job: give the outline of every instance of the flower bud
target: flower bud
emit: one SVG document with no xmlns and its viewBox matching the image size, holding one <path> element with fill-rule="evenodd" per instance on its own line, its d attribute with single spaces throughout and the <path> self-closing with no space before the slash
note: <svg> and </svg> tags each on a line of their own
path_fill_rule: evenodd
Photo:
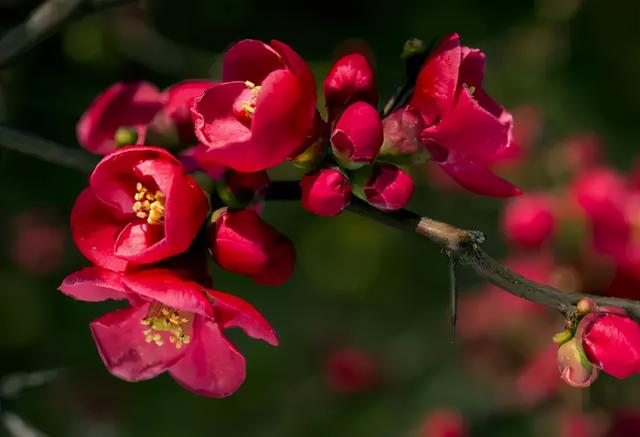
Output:
<svg viewBox="0 0 640 437">
<path fill-rule="evenodd" d="M 370 204 L 383 211 L 390 211 L 404 208 L 411 198 L 414 192 L 414 184 L 409 174 L 396 165 L 390 164 L 382 164 L 374 166 L 371 176 L 367 180 L 364 187 L 364 192 L 366 199 Z"/>
<path fill-rule="evenodd" d="M 534 249 L 539 247 L 550 238 L 555 228 L 555 220 L 552 211 L 552 206 L 550 200 L 542 195 L 525 195 L 511 201 L 504 210 L 502 220 L 502 229 L 504 234 L 508 241 L 521 248 Z"/>
<path fill-rule="evenodd" d="M 225 174 L 223 179 L 216 184 L 216 190 L 221 200 L 230 207 L 238 209 L 243 208 L 263 197 L 264 193 L 270 182 L 268 175 L 265 171 L 261 171 L 249 173 L 244 173 L 229 169 Z"/>
<path fill-rule="evenodd" d="M 424 151 L 424 148 L 420 141 L 420 134 L 424 127 L 424 123 L 421 117 L 415 110 L 406 107 L 398 109 L 382 120 L 384 140 L 379 154 L 387 156 L 409 155 Z"/>
<path fill-rule="evenodd" d="M 332 168 L 323 168 L 307 174 L 302 179 L 300 183 L 302 190 L 302 205 L 304 209 L 314 214 L 321 216 L 333 216 L 338 214 L 349 204 L 351 197 L 351 188 L 348 178 L 339 170 Z"/>
<path fill-rule="evenodd" d="M 254 210 L 244 209 L 242 210 L 225 210 L 218 214 L 214 214 L 210 238 L 212 256 L 221 267 L 232 272 L 251 277 L 255 282 L 266 285 L 278 285 L 286 281 L 292 272 L 295 261 L 295 253 L 290 240 L 260 218 Z"/>
<path fill-rule="evenodd" d="M 627 316 L 618 314 L 619 310 L 613 313 L 601 308 L 588 314 L 580 321 L 575 336 L 580 339 L 585 355 L 591 363 L 617 378 L 626 378 L 640 371 L 640 327 L 637 322 Z"/>
<path fill-rule="evenodd" d="M 367 352 L 359 348 L 353 347 L 347 347 L 333 351 L 328 357 L 325 362 L 324 376 L 328 386 L 333 392 L 347 394 L 361 392 L 371 388 L 376 384 L 378 377 L 378 364 L 375 358 Z"/>
<path fill-rule="evenodd" d="M 351 169 L 357 169 L 373 161 L 379 152 L 383 139 L 383 132 L 382 125 L 378 111 L 368 103 L 362 102 L 357 102 L 348 107 L 341 116 L 331 136 L 331 143 L 333 152 L 336 158 L 343 167 Z"/>
<path fill-rule="evenodd" d="M 365 56 L 361 53 L 352 53 L 341 58 L 332 66 L 323 83 L 325 99 L 325 104 L 331 111 L 336 108 L 341 109 L 354 102 L 361 100 L 367 101 L 373 105 L 377 104 L 377 94 L 373 72 L 371 67 Z"/>
<path fill-rule="evenodd" d="M 590 386 L 597 377 L 598 371 L 588 360 L 583 351 L 578 339 L 575 337 L 570 340 L 562 344 L 558 349 L 557 358 L 558 356 L 558 367 L 563 381 L 573 387 L 582 388 Z"/>
</svg>

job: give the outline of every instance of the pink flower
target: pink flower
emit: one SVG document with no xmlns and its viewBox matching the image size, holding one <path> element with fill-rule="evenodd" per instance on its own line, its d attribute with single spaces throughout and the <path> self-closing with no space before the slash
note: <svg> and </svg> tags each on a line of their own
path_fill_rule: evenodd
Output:
<svg viewBox="0 0 640 437">
<path fill-rule="evenodd" d="M 452 34 L 444 39 L 427 60 L 418 77 L 414 94 L 408 105 L 419 111 L 426 125 L 420 138 L 431 154 L 432 159 L 463 187 L 475 193 L 500 197 L 508 197 L 520 194 L 520 190 L 505 180 L 493 174 L 489 167 L 511 153 L 512 133 L 512 116 L 488 96 L 482 88 L 484 69 L 484 54 L 478 50 L 461 46 L 458 34 Z"/>
<path fill-rule="evenodd" d="M 11 252 L 12 258 L 21 269 L 32 274 L 47 274 L 57 269 L 62 263 L 66 232 L 57 213 L 48 209 L 36 209 L 18 214 L 14 219 L 15 224 L 13 230 L 15 238 L 12 245 Z"/>
<path fill-rule="evenodd" d="M 555 222 L 553 214 L 551 201 L 544 194 L 528 194 L 510 202 L 503 211 L 502 224 L 503 233 L 509 241 L 517 246 L 527 249 L 534 249 L 539 247 L 550 238 L 555 228 Z"/>
<path fill-rule="evenodd" d="M 92 322 L 90 328 L 100 355 L 106 367 L 114 376 L 132 382 L 153 378 L 166 371 L 180 384 L 189 390 L 204 396 L 217 397 L 229 396 L 236 391 L 245 379 L 245 359 L 223 334 L 226 328 L 239 327 L 249 336 L 277 346 L 278 341 L 273 329 L 255 308 L 243 300 L 228 294 L 206 288 L 190 280 L 182 279 L 173 270 L 157 269 L 127 273 L 117 273 L 96 267 L 89 267 L 68 276 L 59 287 L 60 291 L 75 299 L 93 302 L 111 299 L 129 301 L 130 307 L 113 311 Z"/>
<path fill-rule="evenodd" d="M 302 179 L 300 183 L 302 190 L 301 202 L 304 209 L 314 214 L 321 216 L 333 216 L 338 214 L 349 204 L 351 197 L 351 187 L 348 179 L 340 170 L 333 168 L 319 169 L 305 175 Z"/>
<path fill-rule="evenodd" d="M 151 122 L 162 106 L 162 94 L 154 85 L 147 82 L 120 82 L 113 85 L 98 95 L 82 116 L 77 125 L 77 135 L 79 143 L 88 150 L 94 153 L 103 155 L 116 150 L 118 146 L 133 144 L 144 144 L 148 124 Z M 116 133 L 122 138 L 131 140 L 123 144 L 116 140 Z"/>
<path fill-rule="evenodd" d="M 315 85 L 311 72 L 299 55 L 286 45 L 275 40 L 269 45 L 256 40 L 243 40 L 234 45 L 225 55 L 223 71 L 224 82 L 213 86 L 197 99 L 192 109 L 196 136 L 208 148 L 207 155 L 216 162 L 239 171 L 248 172 L 263 170 L 282 163 L 305 142 L 312 130 L 316 107 Z"/>
<path fill-rule="evenodd" d="M 71 215 L 71 228 L 74 241 L 84 256 L 97 265 L 111 270 L 120 271 L 136 265 L 153 263 L 183 252 L 187 250 L 206 217 L 209 205 L 203 191 L 191 177 L 185 174 L 180 162 L 164 149 L 144 146 L 129 146 L 109 154 L 97 165 L 90 177 L 90 186 L 81 193 L 75 203 Z"/>
<path fill-rule="evenodd" d="M 433 410 L 426 414 L 421 425 L 419 436 L 422 437 L 466 437 L 469 433 L 463 417 L 459 412 L 448 408 L 441 408 Z"/>
<path fill-rule="evenodd" d="M 196 98 L 200 96 L 209 88 L 218 82 L 208 80 L 187 80 L 174 84 L 163 92 L 164 101 L 163 108 L 163 113 L 173 124 L 177 129 L 181 142 L 188 144 L 192 144 L 196 143 L 197 139 L 194 132 L 194 125 L 191 112 L 191 108 Z"/>
<path fill-rule="evenodd" d="M 634 265 L 640 262 L 640 246 L 637 236 L 640 231 L 640 202 L 640 191 L 631 190 L 624 178 L 611 169 L 601 167 L 586 171 L 575 180 L 573 186 L 573 193 L 578 202 L 585 212 L 591 224 L 593 237 L 593 246 L 597 252 L 606 255 L 612 256 L 618 264 L 623 266 Z"/>
<path fill-rule="evenodd" d="M 356 102 L 348 107 L 341 115 L 331 135 L 331 144 L 334 155 L 343 167 L 351 169 L 356 169 L 373 162 L 379 152 L 383 139 L 383 129 L 379 114 L 376 108 L 365 102 Z"/>
<path fill-rule="evenodd" d="M 378 364 L 374 357 L 365 351 L 361 349 L 353 347 L 346 347 L 332 352 L 326 360 L 325 364 L 324 373 L 325 379 L 330 389 L 336 393 L 347 394 L 361 392 L 370 389 L 376 384 L 378 377 Z"/>
<path fill-rule="evenodd" d="M 368 202 L 377 208 L 384 211 L 390 211 L 400 209 L 405 207 L 411 198 L 414 192 L 414 185 L 410 176 L 399 167 L 392 164 L 376 164 L 371 175 L 367 180 L 364 187 L 364 193 Z"/>
<path fill-rule="evenodd" d="M 601 308 L 584 317 L 580 322 L 576 335 L 582 343 L 582 347 L 588 360 L 603 371 L 619 378 L 626 378 L 640 371 L 640 327 L 636 321 L 619 313 L 620 309 L 613 313 L 609 309 Z"/>
<path fill-rule="evenodd" d="M 295 250 L 290 240 L 262 220 L 258 214 L 252 210 L 225 210 L 220 213 L 211 229 L 211 252 L 216 262 L 223 268 L 232 272 L 251 277 L 255 282 L 265 285 L 278 285 L 286 281 L 292 273 L 295 262 Z"/>
<path fill-rule="evenodd" d="M 377 91 L 375 83 L 373 71 L 365 56 L 361 53 L 351 53 L 340 58 L 332 67 L 324 80 L 323 85 L 326 105 L 332 114 L 357 101 L 364 101 L 376 106 L 377 101 Z"/>
<path fill-rule="evenodd" d="M 516 381 L 516 389 L 523 404 L 529 406 L 536 405 L 555 394 L 560 384 L 560 380 L 558 377 L 557 352 L 557 348 L 555 344 L 551 344 L 545 349 L 541 351 L 529 361 L 525 367 L 520 371 Z"/>
</svg>

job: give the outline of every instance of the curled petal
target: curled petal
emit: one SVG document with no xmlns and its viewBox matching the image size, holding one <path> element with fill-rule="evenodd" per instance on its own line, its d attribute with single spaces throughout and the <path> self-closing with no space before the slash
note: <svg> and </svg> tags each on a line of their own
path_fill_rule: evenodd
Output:
<svg viewBox="0 0 640 437">
<path fill-rule="evenodd" d="M 194 320 L 194 339 L 187 349 L 183 358 L 168 371 L 176 381 L 187 389 L 203 396 L 216 397 L 225 397 L 234 393 L 240 386 L 245 379 L 246 371 L 244 358 L 222 333 L 218 324 L 198 318 Z"/>
<path fill-rule="evenodd" d="M 88 267 L 67 276 L 58 289 L 66 295 L 78 300 L 93 302 L 101 301 L 111 299 L 117 300 L 127 298 L 126 289 L 122 281 L 122 273 L 109 270 L 97 267 Z"/>
<path fill-rule="evenodd" d="M 442 169 L 462 186 L 470 191 L 479 194 L 498 197 L 512 197 L 522 194 L 521 190 L 509 182 L 492 173 L 490 169 L 466 158 L 463 154 L 451 152 L 445 161 L 437 163 Z"/>
<path fill-rule="evenodd" d="M 236 327 L 240 328 L 249 336 L 256 339 L 260 339 L 276 347 L 279 342 L 275 331 L 264 317 L 259 313 L 257 309 L 247 302 L 242 299 L 232 295 L 218 291 L 212 290 L 206 290 L 209 295 L 213 300 L 213 307 L 216 313 L 216 321 L 224 328 Z"/>
<path fill-rule="evenodd" d="M 144 304 L 139 306 L 114 311 L 106 314 L 90 324 L 90 328 L 99 353 L 107 369 L 115 376 L 127 381 L 133 382 L 152 378 L 162 373 L 176 363 L 184 353 L 184 349 L 178 349 L 172 345 L 167 344 L 159 346 L 152 342 L 147 344 L 143 331 L 145 327 L 140 323 L 146 315 L 150 304 Z"/>
</svg>

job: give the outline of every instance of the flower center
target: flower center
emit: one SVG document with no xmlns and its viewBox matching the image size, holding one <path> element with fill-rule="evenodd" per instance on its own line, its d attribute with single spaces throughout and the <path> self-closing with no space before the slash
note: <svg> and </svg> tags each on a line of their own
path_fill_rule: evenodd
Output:
<svg viewBox="0 0 640 437">
<path fill-rule="evenodd" d="M 236 116 L 246 121 L 250 121 L 253 117 L 255 113 L 257 97 L 262 87 L 257 85 L 250 81 L 245 81 L 245 85 L 247 88 L 239 97 L 234 106 L 234 112 Z"/>
<path fill-rule="evenodd" d="M 156 190 L 155 194 L 153 194 L 139 181 L 136 186 L 137 193 L 133 196 L 136 201 L 133 206 L 133 210 L 138 218 L 145 219 L 149 225 L 163 225 L 164 215 L 165 195 L 160 190 Z"/>
<path fill-rule="evenodd" d="M 181 349 L 185 345 L 191 343 L 191 338 L 193 322 L 193 314 L 175 309 L 155 301 L 150 306 L 146 316 L 141 322 L 146 328 L 142 331 L 145 337 L 147 343 L 154 343 L 158 346 L 163 346 L 167 337 L 170 343 L 175 345 L 176 349 Z"/>
</svg>

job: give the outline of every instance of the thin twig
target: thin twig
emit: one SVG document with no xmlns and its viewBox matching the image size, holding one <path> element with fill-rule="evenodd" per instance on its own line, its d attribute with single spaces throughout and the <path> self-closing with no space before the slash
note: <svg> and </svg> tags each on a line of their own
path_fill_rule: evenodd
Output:
<svg viewBox="0 0 640 437">
<path fill-rule="evenodd" d="M 9 31 L 0 40 L 0 69 L 20 55 L 52 35 L 60 27 L 74 19 L 92 12 L 129 3 L 135 0 L 47 0 L 32 11 L 28 18 L 22 23 Z"/>
<path fill-rule="evenodd" d="M 484 252 L 480 247 L 485 238 L 481 232 L 461 229 L 449 224 L 421 216 L 409 210 L 400 210 L 392 212 L 383 212 L 355 197 L 347 208 L 352 211 L 389 226 L 427 238 L 437 245 L 460 265 L 468 265 L 480 276 L 510 293 L 522 298 L 557 310 L 568 316 L 572 314 L 578 301 L 585 297 L 592 299 L 597 305 L 618 307 L 627 311 L 630 316 L 640 321 L 640 301 L 607 297 L 564 291 L 527 279 L 509 269 Z M 35 136 L 12 129 L 0 126 L 0 145 L 52 163 L 88 172 L 94 167 L 96 160 L 93 156 L 79 150 L 73 150 Z M 297 181 L 273 181 L 268 189 L 267 198 L 271 200 L 300 200 L 300 187 Z"/>
<path fill-rule="evenodd" d="M 20 153 L 32 156 L 44 161 L 53 163 L 84 172 L 90 172 L 97 162 L 97 158 L 85 152 L 65 147 L 40 137 L 0 125 L 0 146 Z"/>
</svg>

